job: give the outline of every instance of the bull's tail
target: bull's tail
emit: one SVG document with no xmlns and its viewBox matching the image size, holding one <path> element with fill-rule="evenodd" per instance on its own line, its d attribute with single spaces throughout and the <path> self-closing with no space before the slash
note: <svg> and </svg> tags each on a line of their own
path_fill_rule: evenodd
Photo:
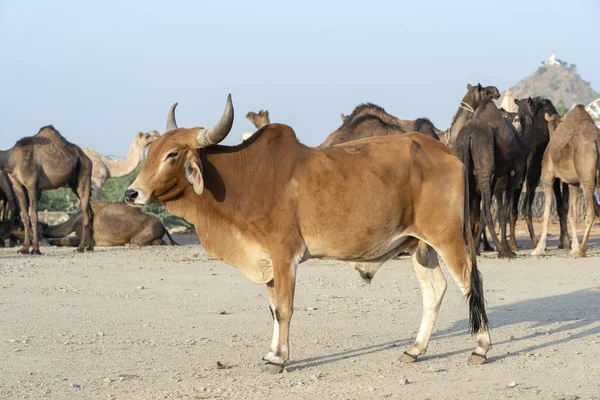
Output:
<svg viewBox="0 0 600 400">
<path fill-rule="evenodd" d="M 172 237 L 167 228 L 163 225 L 163 229 L 164 229 L 166 235 L 170 241 L 170 244 L 173 245 L 178 245 L 178 243 L 174 241 Z"/>
<path fill-rule="evenodd" d="M 472 334 L 477 333 L 478 331 L 487 329 L 488 319 L 485 309 L 485 304 L 482 280 L 477 267 L 477 262 L 473 234 L 471 224 L 471 216 L 469 190 L 469 170 L 465 166 L 464 177 L 464 193 L 465 197 L 464 206 L 464 219 L 463 233 L 466 244 L 468 248 L 469 257 L 467 261 L 470 266 L 470 287 L 467 293 L 467 299 L 469 307 L 470 329 Z"/>
</svg>

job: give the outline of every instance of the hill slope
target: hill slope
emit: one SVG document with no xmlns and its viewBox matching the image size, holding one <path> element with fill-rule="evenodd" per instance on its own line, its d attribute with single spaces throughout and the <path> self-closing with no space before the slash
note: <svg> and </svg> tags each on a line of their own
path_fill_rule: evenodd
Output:
<svg viewBox="0 0 600 400">
<path fill-rule="evenodd" d="M 589 82 L 583 80 L 576 70 L 575 65 L 562 62 L 559 64 L 554 65 L 542 64 L 533 74 L 520 81 L 514 86 L 509 88 L 513 98 L 517 98 L 540 96 L 550 99 L 560 112 L 569 110 L 576 104 L 588 105 L 592 101 L 600 97 L 600 94 L 592 88 Z"/>
</svg>

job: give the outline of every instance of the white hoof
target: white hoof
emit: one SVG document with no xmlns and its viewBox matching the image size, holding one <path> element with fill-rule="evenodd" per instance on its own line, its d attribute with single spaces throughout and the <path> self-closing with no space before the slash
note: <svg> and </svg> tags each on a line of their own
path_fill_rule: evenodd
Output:
<svg viewBox="0 0 600 400">
<path fill-rule="evenodd" d="M 541 248 L 537 248 L 530 254 L 533 256 L 542 256 L 546 254 L 545 251 L 545 249 Z"/>
</svg>

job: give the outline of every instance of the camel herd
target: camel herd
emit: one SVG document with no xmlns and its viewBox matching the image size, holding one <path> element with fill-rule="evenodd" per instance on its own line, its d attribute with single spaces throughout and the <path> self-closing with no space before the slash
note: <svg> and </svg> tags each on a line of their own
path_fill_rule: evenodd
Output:
<svg viewBox="0 0 600 400">
<path fill-rule="evenodd" d="M 319 147 L 333 146 L 366 137 L 395 135 L 415 131 L 441 141 L 453 150 L 469 171 L 471 217 L 477 252 L 483 239 L 484 250 L 493 250 L 487 239 L 489 234 L 499 257 L 513 257 L 516 249 L 515 228 L 521 192 L 525 189 L 523 211 L 533 248 L 532 255 L 544 255 L 552 194 L 556 199 L 560 228 L 560 247 L 570 249 L 573 256 L 584 256 L 594 216 L 600 209 L 593 193 L 598 183 L 598 128 L 582 106 L 577 106 L 561 119 L 550 100 L 539 97 L 515 100 L 519 111 L 514 114 L 498 108 L 494 102 L 501 95 L 495 86 L 469 85 L 447 131 L 438 130 L 428 119 L 402 120 L 389 114 L 382 108 L 373 104 L 360 104 L 348 115 L 341 114 L 342 125 L 327 137 Z M 21 253 L 39 253 L 39 238 L 51 238 L 56 243 L 75 243 L 75 239 L 59 241 L 47 226 L 38 223 L 37 204 L 41 191 L 64 186 L 69 186 L 81 201 L 81 210 L 70 220 L 82 224 L 76 235 L 78 250 L 93 249 L 94 239 L 102 236 L 90 199 L 101 202 L 103 185 L 107 179 L 129 174 L 143 161 L 145 150 L 161 135 L 156 131 L 136 134 L 126 158 L 121 161 L 112 160 L 93 149 L 72 144 L 51 126 L 45 126 L 34 136 L 20 139 L 13 148 L 0 153 L 0 197 L 2 221 L 1 237 L 22 242 Z M 546 201 L 543 230 L 539 243 L 534 232 L 531 209 L 536 189 L 541 181 Z M 576 232 L 577 198 L 582 189 L 585 207 L 585 232 L 580 246 Z M 261 110 L 257 113 L 249 111 L 246 116 L 258 130 L 270 124 L 269 110 Z M 140 216 L 131 209 L 124 208 L 119 211 L 121 217 L 131 222 Z M 162 239 L 151 235 L 147 240 L 136 241 L 142 244 L 163 243 Z M 493 198 L 497 204 L 496 218 L 492 218 Z M 245 132 L 241 139 L 248 140 L 254 132 Z M 120 229 L 115 226 L 108 230 L 111 236 Z M 116 244 L 132 243 L 124 238 Z M 567 217 L 572 230 L 570 236 L 567 227 Z M 159 221 L 148 221 L 148 226 L 154 226 Z M 498 236 L 495 222 L 499 223 Z"/>
<path fill-rule="evenodd" d="M 595 215 L 600 216 L 600 206 L 594 198 L 594 191 L 598 183 L 598 128 L 583 106 L 577 106 L 561 119 L 551 100 L 539 97 L 514 100 L 518 107 L 516 114 L 497 107 L 493 100 L 499 99 L 500 93 L 496 87 L 467 84 L 467 91 L 447 131 L 438 130 L 428 119 L 400 120 L 373 103 L 358 105 L 350 115 L 341 114 L 342 125 L 328 136 L 320 147 L 335 145 L 367 137 L 392 135 L 415 131 L 439 140 L 451 147 L 470 172 L 470 201 L 476 249 L 479 253 L 480 240 L 484 239 L 484 250 L 493 251 L 487 240 L 486 227 L 496 247 L 499 257 L 514 257 L 517 246 L 515 231 L 519 200 L 524 189 L 523 211 L 534 251 L 531 255 L 544 255 L 552 195 L 555 195 L 560 225 L 560 248 L 572 249 L 571 256 L 583 257 Z M 541 178 L 545 193 L 546 210 L 541 241 L 537 241 L 532 220 L 532 203 Z M 575 225 L 577 211 L 576 207 L 579 188 L 583 189 L 586 226 L 582 246 L 578 244 Z M 491 210 L 494 197 L 497 203 L 500 239 L 497 234 Z M 249 112 L 247 116 L 258 129 L 264 125 L 257 124 L 257 114 Z M 571 224 L 571 239 L 567 227 L 567 213 Z M 265 115 L 269 124 L 268 111 L 261 111 L 258 115 Z M 561 128 L 556 135 L 552 133 L 562 121 Z M 252 134 L 244 133 L 244 141 Z M 483 224 L 479 220 L 483 213 Z M 508 223 L 510 232 L 506 232 Z"/>
<path fill-rule="evenodd" d="M 0 238 L 4 246 L 5 239 L 10 238 L 12 245 L 18 241 L 23 244 L 19 252 L 24 253 L 40 254 L 39 243 L 40 238 L 52 239 L 50 244 L 76 246 L 78 251 L 93 250 L 94 244 L 105 246 L 131 244 L 145 245 L 166 243 L 161 239 L 167 231 L 157 219 L 122 203 L 103 203 L 101 191 L 103 184 L 108 178 L 126 175 L 135 169 L 143 159 L 145 149 L 160 135 L 155 131 L 137 134 L 126 158 L 122 161 L 114 161 L 89 148 L 82 148 L 68 141 L 52 126 L 44 126 L 35 136 L 22 138 L 9 150 L 0 152 L 0 200 L 4 200 L 0 230 Z M 69 186 L 81 201 L 81 210 L 64 223 L 52 227 L 38 222 L 37 204 L 42 190 L 53 189 L 64 186 Z M 91 203 L 92 191 L 97 202 Z M 67 237 L 75 231 L 76 236 Z"/>
</svg>

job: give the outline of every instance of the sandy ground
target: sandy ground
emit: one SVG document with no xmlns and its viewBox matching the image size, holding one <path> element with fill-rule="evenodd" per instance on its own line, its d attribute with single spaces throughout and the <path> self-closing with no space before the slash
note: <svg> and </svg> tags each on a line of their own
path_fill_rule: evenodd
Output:
<svg viewBox="0 0 600 400">
<path fill-rule="evenodd" d="M 551 240 L 550 257 L 528 257 L 529 250 L 520 251 L 517 259 L 507 262 L 485 253 L 480 259 L 494 347 L 485 366 L 466 366 L 467 357 L 474 348 L 474 339 L 468 334 L 467 307 L 456 285 L 447 277 L 449 285 L 427 355 L 411 366 L 400 362 L 399 357 L 417 334 L 421 313 L 421 294 L 409 259 L 392 260 L 381 269 L 369 287 L 345 262 L 310 261 L 300 266 L 291 336 L 291 358 L 285 373 L 273 376 L 261 372 L 261 358 L 268 350 L 272 329 L 265 288 L 247 280 L 236 269 L 214 260 L 200 248 L 194 235 L 178 235 L 176 239 L 187 244 L 179 247 L 134 248 L 97 248 L 94 253 L 76 254 L 73 249 L 43 248 L 44 256 L 24 256 L 9 248 L 0 250 L 0 398 L 63 399 L 262 399 L 283 396 L 287 399 L 359 399 L 382 398 L 423 399 L 600 399 L 600 240 L 595 235 L 586 259 L 572 259 Z M 531 244 L 521 239 L 524 248 Z"/>
</svg>

